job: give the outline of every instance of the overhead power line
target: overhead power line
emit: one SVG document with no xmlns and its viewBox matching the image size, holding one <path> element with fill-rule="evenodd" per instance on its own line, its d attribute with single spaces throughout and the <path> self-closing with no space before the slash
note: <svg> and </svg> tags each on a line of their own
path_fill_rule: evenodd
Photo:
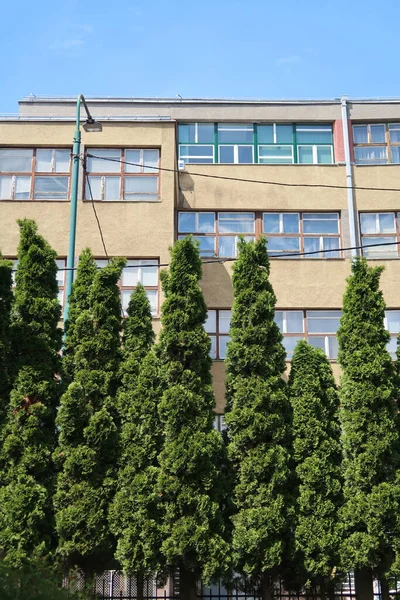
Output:
<svg viewBox="0 0 400 600">
<path fill-rule="evenodd" d="M 400 192 L 400 188 L 384 188 L 360 186 L 352 186 L 325 184 L 295 183 L 260 180 L 209 174 L 195 172 L 189 171 L 187 175 L 213 179 L 249 183 L 283 187 L 300 188 L 314 188 L 346 190 L 352 189 L 358 191 Z M 160 171 L 175 173 L 186 173 L 177 169 L 168 168 L 162 167 L 157 167 L 150 165 L 146 165 L 109 157 L 102 157 L 89 153 L 85 155 L 88 157 L 106 161 L 115 162 L 132 166 Z"/>
</svg>

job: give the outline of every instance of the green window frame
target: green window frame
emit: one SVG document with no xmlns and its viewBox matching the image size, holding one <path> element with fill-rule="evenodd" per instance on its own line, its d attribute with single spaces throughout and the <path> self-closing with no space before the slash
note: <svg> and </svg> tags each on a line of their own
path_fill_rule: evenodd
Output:
<svg viewBox="0 0 400 600">
<path fill-rule="evenodd" d="M 179 123 L 178 128 L 178 158 L 188 164 L 269 164 L 273 165 L 286 164 L 334 164 L 333 130 L 332 124 L 322 123 L 318 124 L 268 123 L 235 123 L 231 122 L 209 123 Z"/>
</svg>

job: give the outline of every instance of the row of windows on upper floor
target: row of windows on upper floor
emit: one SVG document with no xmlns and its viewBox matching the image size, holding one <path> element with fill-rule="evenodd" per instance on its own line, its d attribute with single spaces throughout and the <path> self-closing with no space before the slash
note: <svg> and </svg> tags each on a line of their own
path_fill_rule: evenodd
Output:
<svg viewBox="0 0 400 600">
<path fill-rule="evenodd" d="M 237 256 L 237 251 L 239 236 L 243 236 L 248 242 L 264 234 L 268 240 L 268 251 L 271 256 L 296 258 L 296 253 L 314 253 L 305 255 L 309 258 L 342 258 L 343 254 L 339 248 L 343 247 L 340 212 L 200 212 L 187 211 L 178 213 L 178 240 L 190 235 L 199 242 L 201 256 L 206 257 L 232 258 Z M 359 224 L 363 254 L 369 258 L 398 258 L 400 250 L 400 213 L 396 212 L 359 212 Z"/>
<path fill-rule="evenodd" d="M 238 164 L 330 164 L 334 163 L 333 140 L 333 126 L 329 124 L 297 124 L 271 123 L 267 124 L 251 123 L 192 123 L 179 125 L 178 142 L 180 159 L 187 163 L 207 164 L 211 163 Z M 353 124 L 354 160 L 356 164 L 400 164 L 400 123 Z"/>
</svg>

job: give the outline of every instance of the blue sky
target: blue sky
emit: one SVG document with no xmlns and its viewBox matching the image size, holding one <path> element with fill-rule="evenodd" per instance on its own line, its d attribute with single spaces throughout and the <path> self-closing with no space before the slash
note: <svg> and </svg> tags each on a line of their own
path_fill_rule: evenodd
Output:
<svg viewBox="0 0 400 600">
<path fill-rule="evenodd" d="M 377 97 L 400 96 L 398 43 L 400 14 L 400 0 L 241 0 L 185 0 L 153 0 L 146 2 L 123 0 L 65 0 L 22 0 L 3 3 L 1 11 L 2 20 L 0 86 L 0 113 L 18 112 L 17 100 L 31 93 L 38 95 L 135 96 L 231 97 L 262 98 L 331 98 L 346 94 L 355 97 Z"/>
</svg>

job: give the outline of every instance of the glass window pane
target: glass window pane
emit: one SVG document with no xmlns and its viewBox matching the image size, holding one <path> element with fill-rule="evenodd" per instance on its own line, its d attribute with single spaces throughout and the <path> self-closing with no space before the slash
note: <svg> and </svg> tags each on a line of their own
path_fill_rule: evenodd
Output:
<svg viewBox="0 0 400 600">
<path fill-rule="evenodd" d="M 50 149 L 37 149 L 36 154 L 36 172 L 52 172 L 52 161 L 53 151 Z"/>
<path fill-rule="evenodd" d="M 395 224 L 394 213 L 379 213 L 379 227 L 380 233 L 395 233 Z"/>
<path fill-rule="evenodd" d="M 104 177 L 104 200 L 120 200 L 120 177 Z M 130 181 L 130 179 L 126 179 L 125 181 Z"/>
<path fill-rule="evenodd" d="M 322 243 L 323 245 L 322 238 L 320 237 L 305 237 L 304 240 L 304 251 L 308 253 L 319 252 L 322 248 Z M 323 254 L 319 254 L 315 253 L 317 254 L 310 254 L 306 257 L 311 258 L 321 258 Z"/>
<path fill-rule="evenodd" d="M 215 334 L 214 336 L 209 336 L 211 342 L 210 355 L 211 358 L 215 360 L 216 358 L 216 338 Z"/>
<path fill-rule="evenodd" d="M 340 241 L 338 237 L 323 237 L 323 248 L 324 252 L 323 254 L 323 258 L 340 258 L 340 250 L 339 252 L 340 245 Z"/>
<path fill-rule="evenodd" d="M 368 143 L 368 129 L 367 125 L 363 125 L 359 126 L 360 125 L 354 125 L 353 128 L 353 139 L 354 143 Z"/>
<path fill-rule="evenodd" d="M 263 232 L 266 233 L 279 233 L 279 229 L 280 217 L 278 213 L 264 213 L 263 216 Z"/>
<path fill-rule="evenodd" d="M 22 176 L 24 177 L 15 177 L 15 200 L 25 200 L 30 198 L 31 178 Z"/>
<path fill-rule="evenodd" d="M 299 146 L 298 149 L 298 162 L 302 164 L 313 164 L 313 150 L 312 146 Z"/>
<path fill-rule="evenodd" d="M 366 147 L 354 147 L 355 160 L 356 164 L 387 164 L 387 146 L 380 146 L 376 147 L 372 146 Z"/>
<path fill-rule="evenodd" d="M 178 214 L 178 231 L 182 233 L 213 233 L 215 230 L 215 217 L 214 213 L 206 213 L 182 212 Z"/>
<path fill-rule="evenodd" d="M 194 143 L 196 142 L 195 135 L 196 127 L 194 123 L 190 124 L 186 124 L 178 125 L 178 135 L 179 143 Z"/>
<path fill-rule="evenodd" d="M 142 275 L 141 279 L 143 286 L 156 287 L 158 284 L 158 265 L 154 265 L 154 261 L 141 261 L 141 271 Z"/>
<path fill-rule="evenodd" d="M 121 276 L 121 285 L 124 287 L 136 287 L 139 280 L 139 268 L 137 265 L 137 261 L 127 261 L 127 266 L 123 270 Z"/>
<path fill-rule="evenodd" d="M 386 311 L 387 328 L 390 333 L 400 333 L 400 311 Z"/>
<path fill-rule="evenodd" d="M 310 213 L 303 213 L 303 229 L 304 233 L 339 233 L 339 228 L 338 215 L 336 214 Z"/>
<path fill-rule="evenodd" d="M 12 197 L 12 177 L 10 176 L 5 176 L 1 177 L 0 178 L 0 199 L 11 199 Z"/>
<path fill-rule="evenodd" d="M 200 143 L 213 143 L 214 141 L 214 124 L 209 124 L 199 123 L 198 126 L 198 137 L 197 142 Z"/>
<path fill-rule="evenodd" d="M 193 145 L 194 146 L 184 145 L 186 146 L 181 145 L 179 148 L 179 157 L 189 164 L 196 163 L 200 163 L 205 164 L 214 162 L 214 150 L 213 146 L 209 146 Z"/>
<path fill-rule="evenodd" d="M 391 150 L 392 162 L 394 164 L 400 164 L 400 146 L 391 146 Z"/>
<path fill-rule="evenodd" d="M 253 163 L 253 147 L 251 146 L 239 146 L 238 149 L 238 163 L 241 164 L 249 164 Z"/>
<path fill-rule="evenodd" d="M 132 291 L 133 290 L 121 290 L 121 295 L 122 313 L 124 317 L 127 317 L 127 311 L 129 304 Z"/>
<path fill-rule="evenodd" d="M 219 233 L 253 233 L 255 226 L 255 217 L 254 213 L 218 213 L 218 227 Z"/>
<path fill-rule="evenodd" d="M 124 200 L 158 200 L 158 177 L 147 176 L 145 177 L 136 177 L 126 177 L 125 181 Z"/>
<path fill-rule="evenodd" d="M 159 149 L 144 149 L 143 152 L 143 173 L 152 173 L 156 174 L 159 166 Z"/>
<path fill-rule="evenodd" d="M 237 252 L 236 248 L 236 244 L 237 236 L 221 236 L 219 239 L 219 251 L 218 255 L 221 257 L 235 257 Z"/>
<path fill-rule="evenodd" d="M 220 310 L 219 313 L 219 332 L 222 333 L 229 333 L 232 314 L 232 310 Z"/>
<path fill-rule="evenodd" d="M 392 336 L 394 337 L 391 337 L 386 347 L 387 350 L 390 354 L 392 359 L 395 360 L 396 360 L 397 356 L 396 354 L 397 348 L 397 336 Z"/>
<path fill-rule="evenodd" d="M 219 146 L 219 161 L 220 163 L 233 164 L 234 162 L 234 146 Z"/>
<path fill-rule="evenodd" d="M 270 254 L 275 253 L 293 253 L 300 252 L 300 238 L 298 237 L 272 236 L 268 238 L 268 244 L 267 249 Z"/>
<path fill-rule="evenodd" d="M 332 148 L 329 146 L 317 146 L 317 160 L 318 164 L 332 164 Z"/>
<path fill-rule="evenodd" d="M 304 330 L 303 313 L 302 311 L 286 311 L 286 333 L 303 333 Z"/>
<path fill-rule="evenodd" d="M 64 259 L 57 259 L 56 262 L 58 268 L 57 275 L 57 283 L 59 287 L 60 287 L 64 286 L 65 276 L 65 270 L 64 270 L 66 265 Z"/>
<path fill-rule="evenodd" d="M 196 213 L 192 212 L 179 212 L 178 215 L 178 231 L 181 233 L 190 233 L 195 232 L 196 228 Z"/>
<path fill-rule="evenodd" d="M 34 199 L 55 199 L 64 200 L 68 199 L 68 177 L 56 176 L 49 176 L 45 177 L 37 176 L 35 178 Z"/>
<path fill-rule="evenodd" d="M 364 234 L 379 233 L 377 232 L 379 221 L 377 221 L 377 217 L 376 213 L 365 213 L 361 214 L 360 213 L 361 232 Z"/>
<path fill-rule="evenodd" d="M 282 216 L 283 232 L 286 233 L 298 233 L 299 231 L 299 214 L 295 213 L 283 213 Z"/>
<path fill-rule="evenodd" d="M 332 137 L 332 128 L 330 125 L 326 126 L 320 125 L 297 125 L 296 128 L 296 133 L 297 143 L 300 144 L 306 143 L 307 144 L 331 144 L 333 140 Z"/>
<path fill-rule="evenodd" d="M 150 304 L 150 308 L 151 312 L 153 315 L 158 313 L 158 292 L 155 290 L 146 290 L 146 295 L 148 299 Z"/>
<path fill-rule="evenodd" d="M 397 124 L 389 124 L 390 140 L 393 143 L 400 143 L 400 125 L 399 123 Z"/>
<path fill-rule="evenodd" d="M 291 164 L 293 161 L 293 146 L 259 146 L 259 163 L 264 164 Z"/>
<path fill-rule="evenodd" d="M 32 168 L 33 149 L 0 149 L 0 172 L 30 172 Z"/>
<path fill-rule="evenodd" d="M 208 310 L 207 314 L 207 318 L 204 325 L 204 328 L 207 333 L 215 333 L 216 331 L 216 310 Z"/>
<path fill-rule="evenodd" d="M 220 123 L 218 126 L 218 139 L 219 143 L 243 143 L 248 142 L 253 143 L 253 124 Z"/>
<path fill-rule="evenodd" d="M 362 241 L 363 249 L 363 255 L 369 258 L 397 258 L 398 254 L 398 247 L 396 237 L 389 237 L 380 236 L 378 237 L 364 236 Z M 389 245 L 379 245 L 381 244 L 391 244 Z"/>
<path fill-rule="evenodd" d="M 203 256 L 213 257 L 216 256 L 215 247 L 215 236 L 193 236 L 193 240 L 198 241 L 200 246 L 200 255 Z M 177 239 L 182 239 L 186 237 L 181 235 Z"/>
<path fill-rule="evenodd" d="M 91 199 L 90 189 L 92 193 L 92 195 L 94 200 L 101 200 L 102 198 L 101 192 L 102 188 L 101 181 L 102 177 L 95 177 L 91 176 L 87 178 L 85 197 L 87 201 Z M 88 182 L 90 183 L 90 188 Z"/>
<path fill-rule="evenodd" d="M 328 345 L 329 353 L 328 357 L 332 360 L 336 360 L 338 355 L 338 349 L 339 351 L 338 342 L 336 336 L 328 336 Z"/>
<path fill-rule="evenodd" d="M 131 149 L 125 151 L 125 161 L 133 164 L 128 164 L 122 165 L 126 173 L 138 173 L 142 172 L 141 152 L 140 149 Z"/>
<path fill-rule="evenodd" d="M 70 171 L 70 166 L 71 150 L 66 149 L 60 150 L 56 149 L 54 153 L 55 155 L 54 160 L 55 158 L 55 172 L 60 173 L 65 173 Z"/>
<path fill-rule="evenodd" d="M 283 339 L 283 344 L 286 351 L 287 356 L 287 360 L 288 360 L 292 359 L 294 350 L 296 345 L 297 345 L 298 341 L 302 340 L 305 338 L 302 336 L 284 336 Z"/>
<path fill-rule="evenodd" d="M 214 233 L 215 229 L 215 213 L 197 213 L 197 222 L 196 231 L 199 233 Z"/>
<path fill-rule="evenodd" d="M 308 343 L 315 348 L 319 348 L 320 349 L 325 353 L 325 336 L 310 336 L 312 335 L 308 336 Z"/>
<path fill-rule="evenodd" d="M 275 313 L 274 320 L 281 332 L 283 332 L 283 311 L 275 311 Z"/>
<path fill-rule="evenodd" d="M 336 333 L 340 325 L 341 311 L 307 311 L 306 314 L 308 325 L 308 331 L 311 333 Z"/>
<path fill-rule="evenodd" d="M 273 127 L 272 123 L 271 125 L 258 125 L 257 130 L 258 143 L 262 143 L 273 144 L 274 142 Z"/>
<path fill-rule="evenodd" d="M 287 143 L 291 144 L 292 142 L 293 134 L 293 130 L 292 125 L 276 125 L 276 138 L 277 143 Z"/>
<path fill-rule="evenodd" d="M 385 143 L 386 139 L 385 138 L 385 126 L 383 125 L 370 125 L 371 139 L 372 143 Z"/>
<path fill-rule="evenodd" d="M 219 358 L 221 359 L 225 359 L 226 357 L 227 349 L 227 345 L 230 339 L 229 336 L 224 335 L 219 337 Z"/>
<path fill-rule="evenodd" d="M 106 173 L 115 173 L 121 171 L 121 163 L 117 161 L 121 160 L 121 150 L 117 149 L 89 148 L 86 152 L 100 158 L 93 158 L 88 156 L 87 161 L 87 172 Z M 112 161 L 105 159 L 110 159 L 111 157 Z"/>
</svg>

